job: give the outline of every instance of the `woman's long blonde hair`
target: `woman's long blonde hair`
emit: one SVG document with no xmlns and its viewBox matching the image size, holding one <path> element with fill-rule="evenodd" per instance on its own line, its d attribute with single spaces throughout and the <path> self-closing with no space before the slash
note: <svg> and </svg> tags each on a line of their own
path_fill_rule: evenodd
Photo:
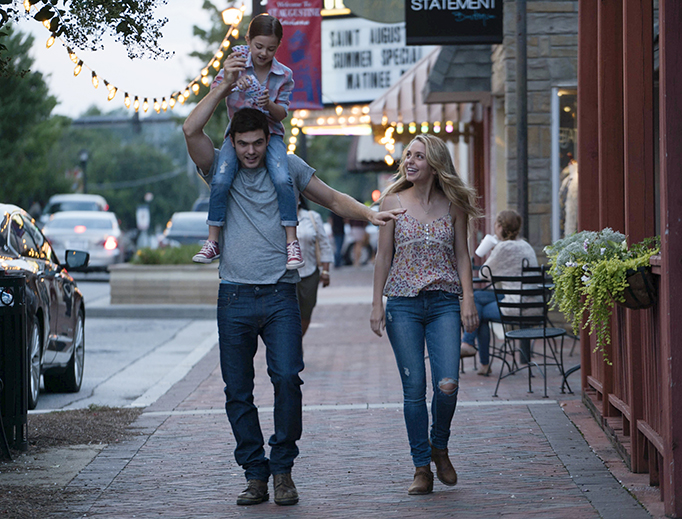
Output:
<svg viewBox="0 0 682 519">
<path fill-rule="evenodd" d="M 462 209 L 467 216 L 467 220 L 483 216 L 477 204 L 477 194 L 474 188 L 466 184 L 457 173 L 446 145 L 443 140 L 435 136 L 427 134 L 419 134 L 404 148 L 398 171 L 393 178 L 393 182 L 382 194 L 378 202 L 381 203 L 386 196 L 405 190 L 414 185 L 406 179 L 405 162 L 407 151 L 416 140 L 425 145 L 425 154 L 428 165 L 436 171 L 436 186 L 453 204 Z"/>
</svg>

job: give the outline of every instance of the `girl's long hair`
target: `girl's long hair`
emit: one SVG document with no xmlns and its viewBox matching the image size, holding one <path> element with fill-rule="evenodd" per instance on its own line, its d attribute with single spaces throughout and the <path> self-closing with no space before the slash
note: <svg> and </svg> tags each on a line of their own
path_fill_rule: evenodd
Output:
<svg viewBox="0 0 682 519">
<path fill-rule="evenodd" d="M 426 160 L 429 166 L 437 172 L 435 184 L 437 188 L 455 205 L 463 210 L 468 220 L 481 217 L 482 213 L 477 204 L 477 194 L 474 188 L 466 184 L 457 173 L 446 145 L 443 140 L 435 136 L 427 134 L 419 134 L 404 148 L 398 171 L 393 178 L 393 182 L 382 194 L 378 202 L 381 203 L 386 196 L 405 190 L 413 185 L 406 177 L 405 157 L 409 148 L 416 140 L 423 143 L 425 147 Z"/>
</svg>

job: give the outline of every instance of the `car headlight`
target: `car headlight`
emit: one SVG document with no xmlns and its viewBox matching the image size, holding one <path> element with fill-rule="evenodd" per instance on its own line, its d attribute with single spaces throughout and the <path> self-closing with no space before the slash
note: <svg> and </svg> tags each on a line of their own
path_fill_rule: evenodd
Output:
<svg viewBox="0 0 682 519">
<path fill-rule="evenodd" d="M 0 302 L 5 306 L 14 306 L 14 296 L 12 288 L 0 288 Z"/>
</svg>

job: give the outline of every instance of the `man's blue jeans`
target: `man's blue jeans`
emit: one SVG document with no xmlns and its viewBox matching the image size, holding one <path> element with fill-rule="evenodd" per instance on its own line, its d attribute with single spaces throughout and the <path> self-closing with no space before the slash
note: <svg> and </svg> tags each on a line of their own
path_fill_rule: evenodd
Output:
<svg viewBox="0 0 682 519">
<path fill-rule="evenodd" d="M 459 371 L 461 322 L 459 296 L 441 291 L 423 291 L 414 297 L 389 297 L 386 307 L 386 330 L 395 355 L 403 386 L 404 414 L 414 467 L 429 465 L 431 460 L 431 448 L 429 444 L 429 419 L 426 401 L 426 373 L 424 353 L 425 342 L 431 367 L 434 392 L 431 406 L 432 422 L 430 433 L 430 444 L 439 449 L 447 448 L 450 435 L 450 425 L 456 409 Z"/>
<path fill-rule="evenodd" d="M 303 369 L 301 322 L 295 284 L 281 282 L 273 285 L 248 285 L 221 283 L 219 288 L 218 315 L 220 361 L 226 396 L 226 410 L 237 444 L 235 455 L 237 463 L 244 468 L 246 478 L 267 481 L 270 475 L 290 472 L 298 452 L 296 441 L 300 439 L 302 428 L 302 401 L 300 373 Z M 269 460 L 265 456 L 264 441 L 253 396 L 254 382 L 254 367 L 253 360 L 257 350 L 259 334 L 265 343 L 268 372 L 274 388 L 274 433 L 269 440 L 271 451 Z"/>
<path fill-rule="evenodd" d="M 490 364 L 489 350 L 490 342 L 490 321 L 499 322 L 501 318 L 495 294 L 493 290 L 476 290 L 474 293 L 474 301 L 479 317 L 479 327 L 473 332 L 467 332 L 463 334 L 462 342 L 473 345 L 478 338 L 478 351 L 480 363 L 486 366 Z"/>
</svg>

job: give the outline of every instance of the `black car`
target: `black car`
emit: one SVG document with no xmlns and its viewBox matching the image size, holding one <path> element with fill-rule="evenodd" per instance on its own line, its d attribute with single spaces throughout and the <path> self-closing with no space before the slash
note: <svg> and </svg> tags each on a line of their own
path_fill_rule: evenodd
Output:
<svg viewBox="0 0 682 519">
<path fill-rule="evenodd" d="M 85 308 L 82 294 L 67 269 L 78 270 L 87 267 L 89 257 L 86 252 L 67 250 L 65 262 L 60 263 L 54 251 L 29 214 L 17 206 L 0 203 L 0 305 L 11 303 L 12 297 L 7 280 L 19 276 L 26 277 L 27 337 L 30 363 L 29 408 L 35 410 L 40 392 L 40 378 L 42 374 L 45 390 L 53 392 L 78 392 L 82 384 L 85 346 L 84 329 Z"/>
</svg>

